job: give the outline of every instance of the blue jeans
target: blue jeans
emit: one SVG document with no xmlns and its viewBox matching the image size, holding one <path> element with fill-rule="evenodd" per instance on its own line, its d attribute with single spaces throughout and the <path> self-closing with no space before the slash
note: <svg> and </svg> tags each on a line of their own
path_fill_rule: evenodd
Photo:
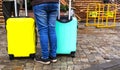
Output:
<svg viewBox="0 0 120 70">
<path fill-rule="evenodd" d="M 41 4 L 33 6 L 33 11 L 35 16 L 36 22 L 38 28 L 38 32 L 40 36 L 41 50 L 41 51 L 42 55 L 41 53 L 42 58 L 46 59 L 50 57 L 56 57 L 57 42 L 56 37 L 56 33 L 55 28 L 56 20 L 58 13 L 58 3 L 45 3 Z"/>
</svg>

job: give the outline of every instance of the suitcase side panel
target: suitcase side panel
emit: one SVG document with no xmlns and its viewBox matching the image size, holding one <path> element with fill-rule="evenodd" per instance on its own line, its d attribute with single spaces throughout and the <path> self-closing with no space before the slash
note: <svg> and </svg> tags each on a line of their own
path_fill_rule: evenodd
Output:
<svg viewBox="0 0 120 70">
<path fill-rule="evenodd" d="M 29 56 L 29 54 L 31 54 L 35 53 L 35 27 L 34 20 L 31 18 L 9 18 L 7 21 L 7 26 L 6 24 L 7 31 L 7 35 L 8 49 L 8 54 L 14 54 L 15 57 Z"/>
</svg>

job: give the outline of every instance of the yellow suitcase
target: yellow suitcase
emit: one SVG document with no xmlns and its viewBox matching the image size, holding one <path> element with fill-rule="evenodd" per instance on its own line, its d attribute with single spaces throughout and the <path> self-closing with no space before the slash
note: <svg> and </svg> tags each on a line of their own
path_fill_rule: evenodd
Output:
<svg viewBox="0 0 120 70">
<path fill-rule="evenodd" d="M 7 36 L 8 50 L 8 54 L 10 59 L 14 59 L 14 57 L 27 57 L 31 56 L 29 57 L 34 58 L 36 52 L 35 47 L 36 49 L 36 38 L 35 29 L 35 25 L 34 21 L 35 22 L 33 18 L 27 17 L 12 17 L 14 18 L 9 18 L 7 21 L 6 28 L 7 32 Z"/>
</svg>

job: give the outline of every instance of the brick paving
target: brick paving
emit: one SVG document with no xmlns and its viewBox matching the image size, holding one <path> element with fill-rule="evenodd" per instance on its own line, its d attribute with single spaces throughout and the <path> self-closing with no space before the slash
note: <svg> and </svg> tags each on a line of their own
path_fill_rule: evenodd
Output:
<svg viewBox="0 0 120 70">
<path fill-rule="evenodd" d="M 35 60 L 28 59 L 30 58 L 15 59 L 11 61 L 9 59 L 7 52 L 7 47 L 6 32 L 4 28 L 5 27 L 0 27 L 0 70 L 120 70 L 120 36 L 120 28 L 119 26 L 115 28 L 112 29 L 108 28 L 98 28 L 100 29 L 93 27 L 84 27 L 84 24 L 80 24 L 78 30 L 77 43 L 77 47 L 76 56 L 75 58 L 71 58 L 70 56 L 59 55 L 58 58 L 58 62 L 56 63 L 52 63 L 49 65 L 44 65 L 34 61 Z M 38 43 L 37 48 L 39 48 L 39 40 Z M 37 50 L 37 55 L 41 55 L 38 53 L 39 51 Z"/>
</svg>

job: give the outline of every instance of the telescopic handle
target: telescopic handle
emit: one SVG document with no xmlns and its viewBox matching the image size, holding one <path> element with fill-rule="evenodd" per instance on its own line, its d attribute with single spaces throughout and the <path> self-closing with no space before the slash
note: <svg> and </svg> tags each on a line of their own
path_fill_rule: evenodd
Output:
<svg viewBox="0 0 120 70">
<path fill-rule="evenodd" d="M 68 16 L 69 21 L 71 17 L 71 0 L 69 0 L 69 9 L 68 12 L 69 10 Z M 60 19 L 60 7 L 61 5 L 60 0 L 59 1 L 59 8 L 58 15 L 58 19 Z"/>
<path fill-rule="evenodd" d="M 18 13 L 17 8 L 17 0 L 14 0 L 15 12 L 15 17 L 17 17 L 18 16 L 17 11 Z M 25 16 L 28 16 L 27 5 L 27 0 L 23 0 L 25 1 Z"/>
</svg>

